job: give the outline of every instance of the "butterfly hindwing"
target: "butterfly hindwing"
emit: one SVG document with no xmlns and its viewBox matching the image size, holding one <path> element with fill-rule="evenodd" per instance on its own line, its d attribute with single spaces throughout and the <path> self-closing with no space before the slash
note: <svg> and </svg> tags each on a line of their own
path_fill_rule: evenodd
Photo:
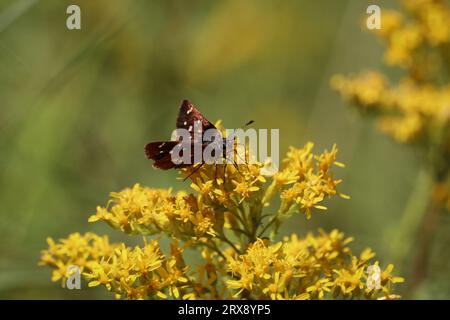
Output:
<svg viewBox="0 0 450 320">
<path fill-rule="evenodd" d="M 168 169 L 175 168 L 176 164 L 172 162 L 171 156 L 171 152 L 174 147 L 180 142 L 177 141 L 160 141 L 148 143 L 145 147 L 145 152 L 148 159 L 154 160 L 154 166 L 160 169 L 166 170 Z"/>
<path fill-rule="evenodd" d="M 154 161 L 154 167 L 165 170 L 175 168 L 182 168 L 191 166 L 194 162 L 194 142 L 185 143 L 177 141 L 160 141 L 156 142 L 148 143 L 145 147 L 145 152 L 148 158 Z M 189 160 L 185 163 L 177 164 L 172 161 L 172 152 L 177 145 L 180 149 L 175 150 L 176 156 L 182 157 L 187 152 L 189 152 Z M 202 145 L 202 152 L 204 147 Z"/>
</svg>

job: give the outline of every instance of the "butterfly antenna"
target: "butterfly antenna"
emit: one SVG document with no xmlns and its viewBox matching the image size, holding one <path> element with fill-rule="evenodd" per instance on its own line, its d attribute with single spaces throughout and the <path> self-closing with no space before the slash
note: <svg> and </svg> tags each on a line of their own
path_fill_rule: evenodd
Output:
<svg viewBox="0 0 450 320">
<path fill-rule="evenodd" d="M 254 120 L 251 120 L 249 121 L 241 127 L 243 129 L 250 125 L 254 123 Z"/>
</svg>

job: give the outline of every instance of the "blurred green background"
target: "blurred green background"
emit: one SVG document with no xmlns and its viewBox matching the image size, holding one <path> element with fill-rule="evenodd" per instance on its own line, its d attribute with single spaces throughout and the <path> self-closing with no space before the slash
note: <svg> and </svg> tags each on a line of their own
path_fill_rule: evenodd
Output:
<svg viewBox="0 0 450 320">
<path fill-rule="evenodd" d="M 397 144 L 377 131 L 370 120 L 364 119 L 347 107 L 329 87 L 329 77 L 335 73 L 350 73 L 374 67 L 394 76 L 396 71 L 382 65 L 383 47 L 374 36 L 360 29 L 368 5 L 377 4 L 383 7 L 397 7 L 393 1 L 330 0 L 310 1 L 206 1 L 144 1 L 106 0 L 64 1 L 0 0 L 0 298 L 111 298 L 103 289 L 69 291 L 50 281 L 50 270 L 37 266 L 40 250 L 46 247 L 46 236 L 61 238 L 74 231 L 106 233 L 114 240 L 134 241 L 100 223 L 91 224 L 86 221 L 97 205 L 104 205 L 110 191 L 117 191 L 138 182 L 154 187 L 188 188 L 188 183 L 176 181 L 176 172 L 155 171 L 144 157 L 143 146 L 148 141 L 170 138 L 181 99 L 188 98 L 211 120 L 221 119 L 229 127 L 238 127 L 250 119 L 255 120 L 255 128 L 280 128 L 281 154 L 285 153 L 289 145 L 302 146 L 309 140 L 315 142 L 317 151 L 338 144 L 340 160 L 348 166 L 336 172 L 344 181 L 340 189 L 353 199 L 330 201 L 328 213 L 314 215 L 310 222 L 299 216 L 282 231 L 303 234 L 320 226 L 328 230 L 335 227 L 356 238 L 352 248 L 357 252 L 368 246 L 375 250 L 383 264 L 389 261 L 390 240 L 395 232 L 417 176 L 419 160 L 411 149 Z M 449 257 L 438 253 L 430 261 L 430 276 L 414 298 L 450 298 Z M 66 7 L 74 3 L 81 7 L 82 30 L 69 31 L 66 27 Z M 447 215 L 436 239 L 436 247 L 449 243 Z"/>
</svg>

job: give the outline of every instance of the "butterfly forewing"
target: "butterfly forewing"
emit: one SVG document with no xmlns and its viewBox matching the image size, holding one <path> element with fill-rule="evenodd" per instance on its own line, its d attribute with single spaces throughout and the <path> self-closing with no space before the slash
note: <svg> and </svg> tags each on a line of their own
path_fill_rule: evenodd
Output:
<svg viewBox="0 0 450 320">
<path fill-rule="evenodd" d="M 179 113 L 176 124 L 177 129 L 184 129 L 188 130 L 191 135 L 191 139 L 195 142 L 197 140 L 194 134 L 194 129 L 196 128 L 195 124 L 198 123 L 197 128 L 201 128 L 201 132 L 200 139 L 206 130 L 211 129 L 217 129 L 214 125 L 202 115 L 194 105 L 187 100 L 183 100 L 180 108 Z"/>
</svg>

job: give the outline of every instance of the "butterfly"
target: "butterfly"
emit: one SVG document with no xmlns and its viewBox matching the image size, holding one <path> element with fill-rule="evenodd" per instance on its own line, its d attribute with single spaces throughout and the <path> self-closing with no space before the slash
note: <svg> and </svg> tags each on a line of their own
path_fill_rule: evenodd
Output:
<svg viewBox="0 0 450 320">
<path fill-rule="evenodd" d="M 176 122 L 176 129 L 183 129 L 188 131 L 191 139 L 185 142 L 179 139 L 174 141 L 158 141 L 148 143 L 145 147 L 145 153 L 147 158 L 154 161 L 153 167 L 163 170 L 187 168 L 198 164 L 186 179 L 202 167 L 205 163 L 204 159 L 200 162 L 195 163 L 194 158 L 194 144 L 200 144 L 202 151 L 212 142 L 203 142 L 203 137 L 196 134 L 195 130 L 199 130 L 202 134 L 211 129 L 218 131 L 216 127 L 207 119 L 199 111 L 189 100 L 183 100 L 181 104 Z M 179 163 L 173 161 L 172 157 L 172 153 L 175 147 L 181 150 L 180 155 L 184 152 L 191 151 L 191 161 Z M 235 141 L 222 137 L 218 143 L 222 143 L 223 158 L 227 157 L 226 151 L 229 144 Z M 254 122 L 249 121 L 245 126 Z"/>
</svg>

